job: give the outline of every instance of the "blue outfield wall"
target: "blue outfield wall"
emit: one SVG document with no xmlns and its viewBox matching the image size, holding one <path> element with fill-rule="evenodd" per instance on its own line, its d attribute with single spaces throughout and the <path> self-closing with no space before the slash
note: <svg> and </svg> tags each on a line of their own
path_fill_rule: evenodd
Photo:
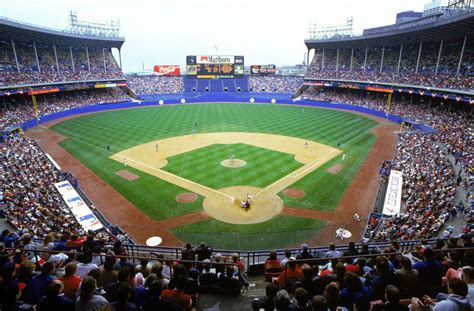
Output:
<svg viewBox="0 0 474 311">
<path fill-rule="evenodd" d="M 141 96 L 143 102 L 139 103 L 130 101 L 126 102 L 106 104 L 96 104 L 60 112 L 41 117 L 39 121 L 35 119 L 24 122 L 21 126 L 23 131 L 43 123 L 74 115 L 78 115 L 86 113 L 128 108 L 133 108 L 158 105 L 161 99 L 165 105 L 174 104 L 180 104 L 182 99 L 185 99 L 186 103 L 225 102 L 242 102 L 249 103 L 250 99 L 254 98 L 256 104 L 261 103 L 271 103 L 272 98 L 276 100 L 276 104 L 297 105 L 327 108 L 334 109 L 339 109 L 364 113 L 389 120 L 396 123 L 401 124 L 404 120 L 402 117 L 374 110 L 367 108 L 340 103 L 335 103 L 305 100 L 295 100 L 291 99 L 292 94 L 260 93 L 185 93 L 181 94 L 167 94 L 145 95 Z M 428 133 L 436 132 L 433 128 L 419 124 L 414 124 L 412 129 Z"/>
</svg>

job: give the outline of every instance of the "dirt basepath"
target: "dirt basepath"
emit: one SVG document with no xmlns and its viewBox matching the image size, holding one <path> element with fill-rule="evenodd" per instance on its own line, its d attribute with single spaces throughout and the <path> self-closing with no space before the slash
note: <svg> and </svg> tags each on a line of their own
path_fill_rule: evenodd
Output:
<svg viewBox="0 0 474 311">
<path fill-rule="evenodd" d="M 294 216 L 309 218 L 326 220 L 326 226 L 313 237 L 309 237 L 307 242 L 311 245 L 325 245 L 330 242 L 342 244 L 347 244 L 349 240 L 359 242 L 365 226 L 365 222 L 372 209 L 378 190 L 380 177 L 378 171 L 382 161 L 391 159 L 396 146 L 398 125 L 390 124 L 382 124 L 371 131 L 377 136 L 377 139 L 359 170 L 340 202 L 337 208 L 334 212 L 317 211 L 300 208 L 284 208 L 283 214 Z M 341 226 L 350 231 L 354 235 L 348 240 L 341 241 L 335 238 L 335 231 Z M 362 221 L 358 222 L 353 219 L 354 213 L 356 213 L 361 217 Z"/>
<path fill-rule="evenodd" d="M 205 212 L 199 212 L 160 221 L 153 220 L 137 208 L 114 189 L 98 177 L 90 170 L 59 146 L 58 143 L 67 138 L 48 129 L 49 126 L 83 115 L 75 115 L 46 123 L 29 131 L 27 135 L 37 140 L 41 147 L 54 158 L 64 170 L 69 171 L 78 179 L 83 189 L 96 206 L 111 222 L 119 225 L 123 228 L 138 242 L 144 244 L 147 238 L 154 236 L 162 236 L 164 246 L 177 246 L 183 243 L 169 231 L 173 227 L 210 218 Z M 378 187 L 379 176 L 378 169 L 382 160 L 391 159 L 396 146 L 396 134 L 393 132 L 398 130 L 400 126 L 383 124 L 372 131 L 378 137 L 362 166 L 344 195 L 335 212 L 327 212 L 307 210 L 299 208 L 283 208 L 283 214 L 309 218 L 323 219 L 327 221 L 327 226 L 320 231 L 315 237 L 309 238 L 307 242 L 311 245 L 324 245 L 331 241 L 335 241 L 335 231 L 341 224 L 345 224 L 345 228 L 353 233 L 351 240 L 359 241 L 366 222 L 354 222 L 353 215 L 356 211 L 364 220 L 372 209 Z M 361 113 L 356 113 L 382 123 L 383 119 Z M 354 113 L 346 110 L 341 110 L 350 113 Z M 346 239 L 341 243 L 347 243 Z"/>
</svg>

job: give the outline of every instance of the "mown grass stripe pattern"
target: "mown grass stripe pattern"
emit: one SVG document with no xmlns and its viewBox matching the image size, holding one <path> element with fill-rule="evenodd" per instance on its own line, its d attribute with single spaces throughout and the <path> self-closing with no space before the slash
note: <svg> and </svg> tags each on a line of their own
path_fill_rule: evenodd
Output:
<svg viewBox="0 0 474 311">
<path fill-rule="evenodd" d="M 378 123 L 362 116 L 334 110 L 292 106 L 223 103 L 225 104 L 192 104 L 111 111 L 83 116 L 54 125 L 53 129 L 71 138 L 60 143 L 63 147 L 153 219 L 160 220 L 202 210 L 202 197 L 190 204 L 180 204 L 175 201 L 175 195 L 187 191 L 130 167 L 127 169 L 141 178 L 130 183 L 114 173 L 124 168 L 121 164 L 109 158 L 110 154 L 106 154 L 105 147 L 110 144 L 113 153 L 154 140 L 190 134 L 194 131 L 197 122 L 197 132 L 241 132 L 270 133 L 295 137 L 315 141 L 335 147 L 340 143 L 348 157 L 344 163 L 337 157 L 293 185 L 306 193 L 306 197 L 297 199 L 281 196 L 287 206 L 292 206 L 318 210 L 334 210 L 363 161 L 375 140 L 375 136 L 368 131 Z M 179 237 L 186 240 L 187 232 L 209 232 L 217 225 L 223 232 L 241 232 L 245 226 L 233 226 L 211 219 L 194 224 L 192 223 L 175 229 Z M 264 228 L 276 228 L 290 232 L 294 227 L 284 223 L 278 223 L 277 217 L 262 224 L 248 225 L 264 235 Z M 225 182 L 212 181 L 212 176 L 200 175 L 196 177 L 205 184 L 212 184 L 217 188 L 225 186 Z M 258 180 L 262 173 L 237 174 L 243 185 L 251 179 Z M 337 163 L 343 164 L 344 168 L 338 175 L 326 174 L 326 169 Z M 284 246 L 285 234 L 277 235 L 281 241 L 280 247 Z M 303 219 L 294 218 L 295 226 L 303 223 Z M 205 166 L 204 161 L 188 164 Z M 249 148 L 249 157 L 258 158 Z M 221 155 L 226 158 L 230 155 L 226 149 Z M 313 223 L 313 228 L 319 228 L 321 223 Z M 223 243 L 226 238 L 224 233 L 221 237 Z M 237 177 L 232 175 L 233 184 Z"/>
</svg>

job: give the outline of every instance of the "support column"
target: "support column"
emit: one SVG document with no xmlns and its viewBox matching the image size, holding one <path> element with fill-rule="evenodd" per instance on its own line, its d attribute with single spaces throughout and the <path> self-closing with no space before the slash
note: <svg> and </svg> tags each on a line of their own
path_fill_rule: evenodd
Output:
<svg viewBox="0 0 474 311">
<path fill-rule="evenodd" d="M 72 67 L 73 72 L 75 72 L 74 60 L 73 58 L 72 47 L 70 44 L 70 55 Z"/>
<path fill-rule="evenodd" d="M 86 45 L 85 50 L 86 48 L 86 52 L 87 62 L 89 72 L 91 70 L 90 66 L 90 62 L 88 48 Z"/>
<path fill-rule="evenodd" d="M 350 68 L 350 72 L 352 72 L 353 64 L 354 49 L 353 47 L 351 50 L 351 55 Z"/>
<path fill-rule="evenodd" d="M 309 63 L 310 54 L 309 56 L 311 49 L 308 49 L 307 52 L 306 62 L 307 66 L 311 65 Z M 119 56 L 120 54 L 120 48 L 119 50 Z"/>
<path fill-rule="evenodd" d="M 20 73 L 20 68 L 18 58 L 16 53 L 15 44 L 12 38 L 11 41 L 13 51 L 16 64 L 18 73 Z"/>
<path fill-rule="evenodd" d="M 105 48 L 101 49 L 103 50 L 103 59 L 104 67 L 104 71 L 107 71 L 106 61 L 105 54 Z"/>
<path fill-rule="evenodd" d="M 364 62 L 363 69 L 365 70 L 366 69 L 366 65 L 367 59 L 368 48 L 366 46 L 365 53 Z"/>
<path fill-rule="evenodd" d="M 339 62 L 339 53 L 340 49 L 338 48 L 337 47 L 336 62 L 336 71 L 338 70 Z"/>
<path fill-rule="evenodd" d="M 321 66 L 322 70 L 324 70 L 324 66 L 325 54 L 325 49 L 324 47 L 322 53 L 322 57 Z"/>
<path fill-rule="evenodd" d="M 382 50 L 381 59 L 380 68 L 379 72 L 381 73 L 383 68 L 384 54 L 385 50 L 385 46 L 383 46 Z"/>
<path fill-rule="evenodd" d="M 36 60 L 39 74 L 40 72 L 41 74 L 40 62 L 39 64 L 39 59 L 36 46 L 35 42 L 33 42 L 33 44 Z"/>
<path fill-rule="evenodd" d="M 456 75 L 459 75 L 460 70 L 462 62 L 464 52 L 467 39 L 467 35 L 466 37 L 465 35 L 462 48 L 461 53 L 458 64 Z"/>
<path fill-rule="evenodd" d="M 421 55 L 422 47 L 422 42 L 420 42 L 418 55 L 417 60 L 415 73 L 417 74 L 418 73 L 419 63 Z"/>
<path fill-rule="evenodd" d="M 57 69 L 58 74 L 60 71 L 58 59 L 57 54 L 55 43 L 54 45 L 53 43 L 53 47 L 55 58 Z"/>
<path fill-rule="evenodd" d="M 443 44 L 443 40 L 442 39 L 440 45 L 439 49 L 437 61 L 435 71 L 435 75 L 437 75 L 440 61 L 440 59 L 442 51 Z"/>
<path fill-rule="evenodd" d="M 122 65 L 121 53 L 121 49 L 117 50 L 119 51 L 119 57 L 120 69 L 123 70 Z M 308 55 L 308 61 L 309 59 L 309 53 Z"/>
<path fill-rule="evenodd" d="M 399 73 L 401 64 L 402 53 L 403 49 L 403 44 L 401 44 L 400 47 L 399 57 L 397 69 L 397 73 Z"/>
</svg>

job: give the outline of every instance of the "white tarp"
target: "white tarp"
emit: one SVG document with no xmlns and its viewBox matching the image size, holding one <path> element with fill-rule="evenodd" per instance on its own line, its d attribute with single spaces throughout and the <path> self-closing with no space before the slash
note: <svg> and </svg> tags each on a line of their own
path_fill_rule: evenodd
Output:
<svg viewBox="0 0 474 311">
<path fill-rule="evenodd" d="M 383 210 L 383 215 L 391 216 L 396 215 L 400 213 L 401 205 L 401 201 L 403 178 L 403 172 L 395 170 L 391 170 L 389 178 L 387 190 L 384 203 Z"/>
<path fill-rule="evenodd" d="M 88 206 L 68 181 L 62 181 L 64 182 L 55 183 L 55 186 L 65 202 L 79 223 L 86 232 L 90 230 L 95 231 L 103 228 L 102 224 L 92 212 Z"/>
</svg>

